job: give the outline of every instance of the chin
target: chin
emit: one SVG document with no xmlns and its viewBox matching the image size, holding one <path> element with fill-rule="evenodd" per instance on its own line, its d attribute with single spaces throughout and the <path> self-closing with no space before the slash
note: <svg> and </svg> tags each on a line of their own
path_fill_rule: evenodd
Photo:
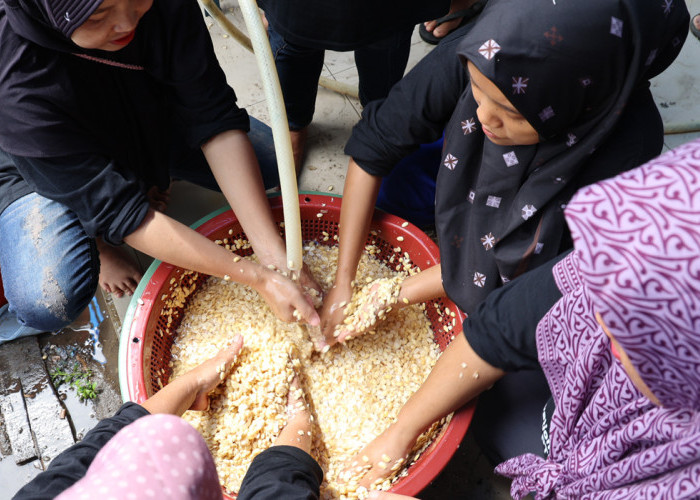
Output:
<svg viewBox="0 0 700 500">
<path fill-rule="evenodd" d="M 493 143 L 500 146 L 511 146 L 515 144 L 510 140 L 508 139 L 500 138 L 494 139 L 487 136 L 486 137 L 487 139 Z"/>
</svg>

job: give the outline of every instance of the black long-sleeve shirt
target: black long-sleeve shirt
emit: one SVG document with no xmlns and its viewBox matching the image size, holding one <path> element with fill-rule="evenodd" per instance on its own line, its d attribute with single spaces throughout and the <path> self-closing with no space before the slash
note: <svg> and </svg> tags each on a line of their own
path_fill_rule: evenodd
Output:
<svg viewBox="0 0 700 500">
<path fill-rule="evenodd" d="M 87 433 L 83 439 L 63 452 L 52 461 L 48 468 L 17 492 L 12 500 L 41 500 L 54 498 L 85 476 L 87 470 L 97 454 L 118 431 L 140 418 L 150 414 L 147 410 L 137 404 L 129 402 L 124 404 L 114 416 L 101 421 L 91 430 Z"/>
<path fill-rule="evenodd" d="M 0 61 L 10 67 L 0 67 L 0 190 L 0 212 L 20 197 L 33 192 L 63 204 L 75 213 L 90 237 L 100 236 L 107 242 L 118 244 L 141 224 L 149 207 L 144 192 L 151 186 L 167 187 L 170 167 L 219 133 L 229 130 L 249 130 L 248 113 L 236 105 L 236 96 L 217 60 L 209 34 L 195 0 L 155 0 L 152 7 L 139 22 L 134 40 L 125 48 L 114 53 L 98 51 L 77 55 L 42 46 L 16 33 L 4 17 L 4 4 L 0 1 L 0 44 L 3 54 Z M 11 62 L 8 53 L 18 54 Z"/>
</svg>

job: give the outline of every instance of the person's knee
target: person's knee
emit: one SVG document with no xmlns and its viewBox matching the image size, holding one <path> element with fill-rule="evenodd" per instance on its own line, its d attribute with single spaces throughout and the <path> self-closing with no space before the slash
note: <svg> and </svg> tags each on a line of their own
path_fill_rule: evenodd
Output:
<svg viewBox="0 0 700 500">
<path fill-rule="evenodd" d="M 39 289 L 29 290 L 30 286 L 19 290 L 6 291 L 6 297 L 12 310 L 21 324 L 36 329 L 46 331 L 54 331 L 59 330 L 75 321 L 88 305 L 96 292 L 96 284 L 87 282 L 81 285 L 69 289 L 60 286 L 57 280 L 50 278 L 43 281 Z"/>
</svg>

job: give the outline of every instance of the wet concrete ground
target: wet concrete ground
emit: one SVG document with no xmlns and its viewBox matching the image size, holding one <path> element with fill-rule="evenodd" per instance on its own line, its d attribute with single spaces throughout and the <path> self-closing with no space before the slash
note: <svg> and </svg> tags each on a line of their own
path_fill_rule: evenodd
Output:
<svg viewBox="0 0 700 500">
<path fill-rule="evenodd" d="M 46 415 L 40 424 L 51 429 L 61 420 L 68 422 L 71 439 L 78 439 L 101 418 L 113 414 L 121 403 L 118 386 L 117 369 L 118 334 L 126 305 L 125 301 L 111 301 L 98 292 L 95 306 L 70 328 L 55 336 L 46 334 L 37 337 L 34 359 L 22 359 L 34 380 L 42 381 L 33 391 L 51 395 L 65 412 L 64 419 Z M 359 119 L 361 108 L 358 101 L 321 89 L 318 97 L 314 122 L 310 128 L 307 159 L 300 181 L 301 190 L 342 192 L 347 159 L 341 151 L 354 123 Z M 652 81 L 652 91 L 659 105 L 667 130 L 687 132 L 665 135 L 665 150 L 699 137 L 698 131 L 687 125 L 697 121 L 698 111 L 696 85 L 700 47 L 700 43 L 690 35 L 677 62 L 663 74 Z M 436 479 L 420 496 L 423 500 L 461 498 L 480 499 L 508 499 L 508 481 L 494 475 L 492 466 L 481 453 L 469 433 L 453 459 Z M 267 106 L 258 80 L 258 73 L 254 57 L 235 43 L 216 26 L 211 25 L 212 38 L 221 63 L 243 106 L 254 116 L 269 123 Z M 41 471 L 42 459 L 35 457 L 16 464 L 9 442 L 5 420 L 0 416 L 0 500 L 10 499 L 20 487 Z M 54 392 L 48 374 L 64 356 L 68 359 L 77 361 L 83 369 L 92 370 L 100 392 L 95 402 L 80 402 L 75 390 L 65 386 Z M 324 75 L 348 83 L 356 83 L 357 77 L 351 54 L 327 52 Z M 188 224 L 223 204 L 219 195 L 214 208 L 206 208 L 210 200 L 205 200 L 203 214 L 193 214 L 199 199 L 188 186 L 184 202 L 174 207 L 184 217 L 176 217 Z M 0 399 L 4 403 L 18 392 L 7 367 L 0 365 Z M 416 35 L 412 46 L 409 67 L 433 48 L 422 42 Z M 226 0 L 227 12 L 240 28 L 240 11 L 234 10 L 235 2 Z M 685 0 L 692 14 L 700 12 L 700 0 Z M 0 349 L 0 357 L 11 350 L 4 344 Z"/>
<path fill-rule="evenodd" d="M 84 436 L 99 420 L 112 415 L 121 405 L 118 378 L 118 337 L 109 314 L 116 315 L 99 292 L 84 314 L 74 324 L 55 335 L 44 334 L 15 341 L 0 346 L 0 373 L 4 382 L 0 387 L 0 396 L 3 402 L 3 411 L 0 417 L 0 479 L 0 500 L 10 499 L 20 488 L 39 473 L 63 449 Z M 58 370 L 75 369 L 76 373 L 90 373 L 98 393 L 96 399 L 80 401 L 76 388 L 66 382 L 55 388 L 50 375 Z M 7 414 L 20 415 L 23 411 L 25 415 L 25 431 L 13 430 Z M 18 356 L 23 374 L 15 376 L 16 369 L 11 366 Z M 24 438 L 24 452 L 17 453 L 18 442 Z M 8 410 L 6 401 L 14 401 L 13 411 Z M 34 408 L 41 397 L 42 408 Z M 56 431 L 63 428 L 65 432 Z"/>
</svg>

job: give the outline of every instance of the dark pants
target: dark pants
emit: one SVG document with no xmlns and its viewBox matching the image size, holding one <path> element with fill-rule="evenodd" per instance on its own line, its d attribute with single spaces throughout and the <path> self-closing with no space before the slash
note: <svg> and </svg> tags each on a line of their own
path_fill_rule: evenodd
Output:
<svg viewBox="0 0 700 500">
<path fill-rule="evenodd" d="M 315 460 L 309 455 L 300 449 L 289 446 L 274 446 L 259 454 L 252 462 L 244 478 L 237 496 L 238 500 L 277 500 L 281 499 L 290 500 L 304 500 L 319 499 L 320 487 L 323 478 L 323 471 Z"/>
<path fill-rule="evenodd" d="M 325 50 L 305 47 L 289 43 L 269 26 L 268 34 L 284 98 L 290 130 L 299 130 L 311 123 L 314 113 L 319 79 L 323 66 Z M 359 97 L 363 107 L 370 101 L 386 97 L 392 86 L 402 78 L 407 64 L 413 27 L 409 27 L 389 37 L 354 50 L 355 60 L 359 78 Z"/>
<path fill-rule="evenodd" d="M 533 370 L 512 373 L 508 374 L 487 391 L 480 395 L 472 423 L 469 429 L 483 453 L 495 465 L 513 457 L 528 453 L 545 457 L 545 447 L 542 440 L 543 432 L 543 409 L 552 396 L 542 370 Z"/>
</svg>

